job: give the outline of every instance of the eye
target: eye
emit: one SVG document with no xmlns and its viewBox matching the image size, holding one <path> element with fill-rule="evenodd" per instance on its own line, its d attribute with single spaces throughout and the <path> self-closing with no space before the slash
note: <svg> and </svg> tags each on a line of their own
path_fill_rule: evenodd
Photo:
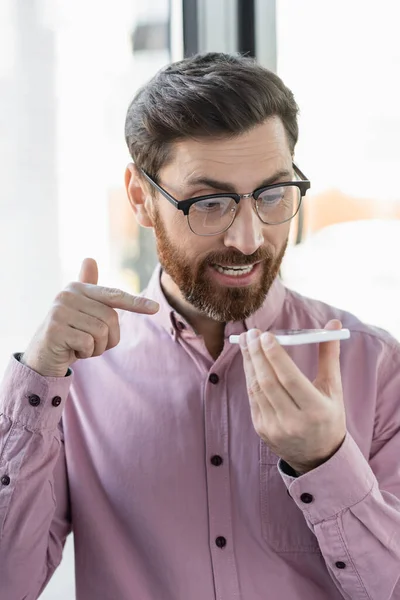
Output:
<svg viewBox="0 0 400 600">
<path fill-rule="evenodd" d="M 233 200 L 230 198 L 211 198 L 202 200 L 192 205 L 191 210 L 195 210 L 199 212 L 208 213 L 218 213 L 221 215 L 225 213 L 229 209 L 232 204 Z"/>
<path fill-rule="evenodd" d="M 210 212 L 215 211 L 219 211 L 221 208 L 221 204 L 219 201 L 215 200 L 205 200 L 199 202 L 195 204 L 195 208 L 198 210 Z"/>
<path fill-rule="evenodd" d="M 285 187 L 279 187 L 267 190 L 266 190 L 259 195 L 258 201 L 267 206 L 273 206 L 281 202 L 285 195 Z"/>
</svg>

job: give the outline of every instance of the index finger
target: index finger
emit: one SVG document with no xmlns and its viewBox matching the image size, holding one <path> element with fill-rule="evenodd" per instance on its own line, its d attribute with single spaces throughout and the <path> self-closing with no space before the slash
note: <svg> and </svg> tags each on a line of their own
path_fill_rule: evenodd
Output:
<svg viewBox="0 0 400 600">
<path fill-rule="evenodd" d="M 251 412 L 256 421 L 260 419 L 261 415 L 260 397 L 262 393 L 257 377 L 247 344 L 246 332 L 240 335 L 240 346 L 242 354 L 247 388 Z"/>
<path fill-rule="evenodd" d="M 113 308 L 125 310 L 132 312 L 144 314 L 155 314 L 159 309 L 159 304 L 156 302 L 143 296 L 138 296 L 130 294 L 118 288 L 110 288 L 86 283 L 84 284 L 80 284 L 83 288 L 83 292 L 85 296 Z"/>
<path fill-rule="evenodd" d="M 300 409 L 306 408 L 312 406 L 316 400 L 316 390 L 314 386 L 297 366 L 284 349 L 277 341 L 273 334 L 266 332 L 261 335 L 261 346 L 268 361 L 275 373 L 277 378 L 283 387 L 294 400 Z"/>
</svg>

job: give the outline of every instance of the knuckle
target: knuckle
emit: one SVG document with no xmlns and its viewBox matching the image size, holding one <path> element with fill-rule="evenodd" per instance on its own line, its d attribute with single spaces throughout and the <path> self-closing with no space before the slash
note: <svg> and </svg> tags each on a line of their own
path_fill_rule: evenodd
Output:
<svg viewBox="0 0 400 600">
<path fill-rule="evenodd" d="M 118 328 L 111 330 L 111 335 L 109 335 L 108 340 L 108 344 L 107 348 L 113 348 L 119 344 L 120 340 L 120 331 L 119 326 Z"/>
<path fill-rule="evenodd" d="M 279 356 L 279 354 L 281 351 L 281 347 L 275 340 L 274 343 L 271 345 L 266 346 L 262 346 L 264 352 L 268 353 L 268 357 L 274 358 Z"/>
<path fill-rule="evenodd" d="M 108 326 L 105 322 L 99 319 L 96 319 L 96 326 L 97 334 L 101 337 L 109 336 L 108 335 L 109 328 Z"/>
<path fill-rule="evenodd" d="M 284 425 L 284 435 L 282 435 L 282 441 L 288 438 L 294 441 L 302 438 L 304 433 L 303 428 L 301 422 L 296 422 L 286 421 Z"/>
<path fill-rule="evenodd" d="M 49 312 L 48 319 L 48 329 L 52 331 L 54 330 L 58 330 L 62 324 L 64 324 L 67 320 L 67 309 L 64 304 L 56 304 L 52 306 Z"/>
<path fill-rule="evenodd" d="M 274 383 L 272 379 L 267 375 L 263 375 L 259 380 L 259 383 L 260 389 L 264 390 L 268 390 L 275 386 L 272 384 L 275 384 Z"/>
<path fill-rule="evenodd" d="M 64 304 L 65 300 L 65 299 L 69 294 L 69 292 L 65 289 L 61 290 L 63 291 L 58 292 L 56 296 L 55 295 L 54 305 L 63 304 Z"/>
<path fill-rule="evenodd" d="M 55 304 L 58 305 L 66 305 L 70 303 L 72 299 L 74 294 L 73 294 L 72 290 L 68 289 L 69 288 L 65 288 L 57 294 L 55 298 Z"/>
<path fill-rule="evenodd" d="M 114 309 L 110 309 L 107 313 L 106 318 L 106 324 L 107 322 L 109 328 L 112 329 L 119 327 L 119 318 L 117 313 Z"/>
<path fill-rule="evenodd" d="M 282 434 L 280 427 L 272 422 L 273 423 L 269 423 L 268 428 L 268 437 L 271 442 L 274 446 L 278 446 L 281 440 Z"/>
<path fill-rule="evenodd" d="M 106 288 L 108 289 L 104 289 L 104 294 L 108 296 L 107 297 L 112 299 L 115 300 L 120 300 L 124 298 L 125 294 L 126 293 L 117 288 Z"/>
<path fill-rule="evenodd" d="M 65 287 L 63 291 L 67 291 L 73 294 L 80 293 L 82 290 L 82 285 L 81 283 L 76 281 L 72 281 Z"/>
<path fill-rule="evenodd" d="M 134 306 L 139 307 L 139 306 L 143 306 L 147 299 L 142 296 L 138 295 L 130 295 L 129 297 Z"/>
<path fill-rule="evenodd" d="M 256 379 L 254 379 L 248 383 L 248 393 L 251 398 L 255 397 L 259 395 L 261 391 L 260 382 Z"/>
<path fill-rule="evenodd" d="M 118 345 L 120 340 L 119 337 L 116 336 L 112 341 L 109 341 L 106 347 L 106 350 L 112 349 Z"/>
<path fill-rule="evenodd" d="M 296 385 L 297 385 L 298 381 L 297 377 L 291 373 L 286 372 L 282 374 L 281 374 L 279 378 L 281 383 L 283 387 L 288 388 L 292 388 Z"/>
<path fill-rule="evenodd" d="M 84 334 L 81 345 L 82 346 L 82 350 L 85 354 L 92 355 L 94 348 L 95 343 L 93 337 L 89 334 Z"/>
<path fill-rule="evenodd" d="M 260 345 L 258 339 L 256 340 L 252 340 L 247 346 L 247 350 L 250 356 L 255 358 L 256 357 L 261 353 L 260 349 Z"/>
</svg>

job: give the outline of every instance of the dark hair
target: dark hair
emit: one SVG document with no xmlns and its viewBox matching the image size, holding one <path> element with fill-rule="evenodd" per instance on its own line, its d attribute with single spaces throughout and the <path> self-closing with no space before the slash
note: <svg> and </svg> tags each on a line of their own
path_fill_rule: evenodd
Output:
<svg viewBox="0 0 400 600">
<path fill-rule="evenodd" d="M 253 58 L 219 53 L 204 53 L 176 62 L 159 71 L 135 96 L 128 109 L 125 125 L 125 138 L 134 163 L 156 179 L 160 169 L 171 157 L 172 142 L 189 137 L 195 138 L 235 136 L 245 132 L 273 116 L 280 117 L 286 130 L 292 154 L 298 138 L 298 125 L 297 121 L 298 107 L 291 92 L 277 75 L 258 64 Z"/>
</svg>

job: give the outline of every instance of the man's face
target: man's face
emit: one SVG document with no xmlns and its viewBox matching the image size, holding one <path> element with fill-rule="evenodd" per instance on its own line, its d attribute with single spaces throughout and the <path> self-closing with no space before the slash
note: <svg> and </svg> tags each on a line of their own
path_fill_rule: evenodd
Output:
<svg viewBox="0 0 400 600">
<path fill-rule="evenodd" d="M 163 268 L 176 284 L 182 295 L 195 309 L 217 321 L 223 322 L 243 320 L 260 308 L 272 283 L 277 275 L 287 244 L 290 222 L 279 225 L 264 225 L 257 215 L 251 198 L 241 199 L 235 221 L 227 231 L 216 236 L 202 237 L 195 234 L 190 230 L 186 217 L 158 193 L 153 208 L 153 223 L 156 237 L 159 260 Z M 229 139 L 184 140 L 175 144 L 172 161 L 160 170 L 159 177 L 160 185 L 178 200 L 209 194 L 232 191 L 245 194 L 251 192 L 261 186 L 266 179 L 273 178 L 272 183 L 293 180 L 292 157 L 283 125 L 279 118 L 272 118 L 245 134 Z M 214 183 L 200 181 L 212 179 Z"/>
</svg>

